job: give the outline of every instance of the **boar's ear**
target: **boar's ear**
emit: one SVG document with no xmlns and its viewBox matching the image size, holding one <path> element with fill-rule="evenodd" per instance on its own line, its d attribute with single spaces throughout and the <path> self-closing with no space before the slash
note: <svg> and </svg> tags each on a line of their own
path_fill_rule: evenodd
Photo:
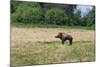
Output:
<svg viewBox="0 0 100 67">
<path fill-rule="evenodd" d="M 58 33 L 61 35 L 64 33 L 60 32 Z"/>
</svg>

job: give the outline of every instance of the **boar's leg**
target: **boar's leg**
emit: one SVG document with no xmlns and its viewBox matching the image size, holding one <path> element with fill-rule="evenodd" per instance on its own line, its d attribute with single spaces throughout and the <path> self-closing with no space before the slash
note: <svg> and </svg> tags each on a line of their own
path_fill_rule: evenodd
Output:
<svg viewBox="0 0 100 67">
<path fill-rule="evenodd" d="M 64 44 L 64 40 L 62 40 L 62 44 Z"/>
<path fill-rule="evenodd" d="M 72 39 L 69 40 L 69 45 L 72 45 Z"/>
</svg>

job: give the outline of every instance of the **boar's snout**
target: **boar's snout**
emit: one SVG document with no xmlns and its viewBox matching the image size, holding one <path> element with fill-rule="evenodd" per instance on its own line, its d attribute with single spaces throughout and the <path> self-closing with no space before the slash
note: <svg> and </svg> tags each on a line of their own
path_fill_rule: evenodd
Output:
<svg viewBox="0 0 100 67">
<path fill-rule="evenodd" d="M 58 36 L 55 36 L 55 38 L 58 38 Z"/>
</svg>

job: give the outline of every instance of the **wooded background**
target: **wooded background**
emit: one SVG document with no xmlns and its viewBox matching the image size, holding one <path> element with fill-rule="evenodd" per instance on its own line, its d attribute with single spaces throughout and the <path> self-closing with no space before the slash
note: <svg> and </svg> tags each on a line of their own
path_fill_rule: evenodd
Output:
<svg viewBox="0 0 100 67">
<path fill-rule="evenodd" d="M 50 3 L 34 2 L 17 1 L 12 0 L 11 1 L 11 23 L 16 23 L 31 24 L 50 24 L 59 25 L 74 26 L 90 26 L 95 27 L 95 6 L 91 6 L 94 7 L 87 13 L 83 16 L 81 16 L 81 11 L 75 7 L 77 7 L 77 5 L 73 4 L 74 5 L 68 4 L 62 4 Z"/>
</svg>

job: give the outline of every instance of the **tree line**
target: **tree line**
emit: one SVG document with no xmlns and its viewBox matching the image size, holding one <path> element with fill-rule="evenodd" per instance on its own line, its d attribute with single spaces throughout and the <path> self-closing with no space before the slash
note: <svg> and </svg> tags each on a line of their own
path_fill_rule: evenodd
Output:
<svg viewBox="0 0 100 67">
<path fill-rule="evenodd" d="M 91 10 L 86 14 L 82 17 L 81 15 L 81 11 L 77 9 L 76 10 L 77 5 L 65 4 L 48 3 L 37 2 L 33 2 L 17 1 L 11 0 L 11 23 L 17 23 L 32 24 L 49 24 L 60 25 L 75 26 L 94 26 L 95 24 L 95 7 L 93 6 L 92 10 Z"/>
</svg>

